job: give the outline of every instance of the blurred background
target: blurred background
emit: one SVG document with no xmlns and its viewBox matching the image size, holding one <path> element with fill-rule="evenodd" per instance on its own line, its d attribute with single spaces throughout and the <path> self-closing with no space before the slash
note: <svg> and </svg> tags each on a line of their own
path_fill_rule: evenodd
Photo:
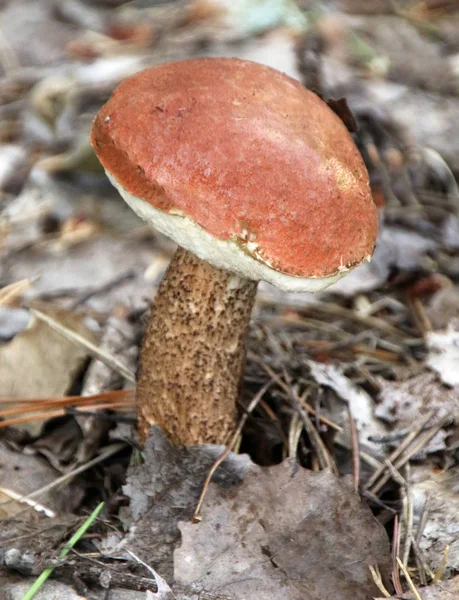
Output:
<svg viewBox="0 0 459 600">
<path fill-rule="evenodd" d="M 63 307 L 97 287 L 112 286 L 109 294 L 95 294 L 83 302 L 87 310 L 110 312 L 120 305 L 141 309 L 170 254 L 171 245 L 145 229 L 110 187 L 87 141 L 93 116 L 120 80 L 141 69 L 166 61 L 198 56 L 235 56 L 265 63 L 293 76 L 328 99 L 346 97 L 360 128 L 355 137 L 370 172 L 374 199 L 386 223 L 402 225 L 386 237 L 384 226 L 374 263 L 342 281 L 335 290 L 350 295 L 382 285 L 395 270 L 422 270 L 458 277 L 459 262 L 454 252 L 459 246 L 457 174 L 459 170 L 459 10 L 455 0 L 389 0 L 316 2 L 305 0 L 196 0 L 192 1 L 114 0 L 2 0 L 0 27 L 0 286 L 28 280 L 25 298 L 57 298 Z"/>
<path fill-rule="evenodd" d="M 458 3 L 453 0 L 339 0 L 332 2 L 281 0 L 220 0 L 168 1 L 138 0 L 2 0 L 0 27 L 0 286 L 24 282 L 19 294 L 26 298 L 56 299 L 65 308 L 80 300 L 87 311 L 110 313 L 121 306 L 141 310 L 164 269 L 172 246 L 141 224 L 110 187 L 89 145 L 88 132 L 95 113 L 121 79 L 152 64 L 198 56 L 235 56 L 265 63 L 291 75 L 327 98 L 346 98 L 359 124 L 354 136 L 369 169 L 374 199 L 381 211 L 381 221 L 398 226 L 388 235 L 383 225 L 375 260 L 338 284 L 336 293 L 351 295 L 383 285 L 397 270 L 435 272 L 454 278 L 459 275 L 459 261 L 454 252 L 459 246 L 459 197 L 455 176 L 459 171 L 459 28 Z M 97 293 L 109 285 L 110 293 Z M 92 294 L 82 302 L 81 295 Z"/>
</svg>

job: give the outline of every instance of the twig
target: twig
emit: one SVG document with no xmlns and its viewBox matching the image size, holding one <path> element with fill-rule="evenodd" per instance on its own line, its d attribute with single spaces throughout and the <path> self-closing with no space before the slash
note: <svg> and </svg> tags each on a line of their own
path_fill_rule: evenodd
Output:
<svg viewBox="0 0 459 600">
<path fill-rule="evenodd" d="M 30 288 L 33 280 L 31 279 L 24 279 L 8 285 L 0 289 L 0 305 L 7 305 L 18 297 L 22 295 L 26 290 Z"/>
<path fill-rule="evenodd" d="M 390 599 L 391 595 L 384 586 L 380 572 L 378 568 L 371 565 L 369 567 L 373 580 L 375 584 L 384 596 L 385 597 Z"/>
<path fill-rule="evenodd" d="M 425 527 L 428 519 L 429 513 L 430 495 L 427 493 L 425 502 L 422 511 L 418 529 L 415 539 L 412 539 L 413 546 L 415 551 L 416 558 L 416 562 L 419 563 L 422 568 L 420 571 L 420 578 L 423 585 L 428 584 L 425 575 L 426 573 L 431 580 L 435 577 L 427 562 L 424 557 L 423 553 L 420 548 L 420 544 Z"/>
<path fill-rule="evenodd" d="M 396 336 L 400 340 L 410 336 L 410 334 L 377 317 L 361 315 L 353 310 L 331 302 L 323 303 L 315 303 L 309 306 L 299 308 L 298 304 L 285 298 L 281 301 L 284 306 L 291 306 L 302 313 L 314 312 L 315 311 L 334 316 L 343 317 L 368 327 L 378 329 Z M 278 301 L 273 299 L 266 294 L 260 292 L 257 297 L 257 301 L 269 305 L 278 305 Z"/>
<path fill-rule="evenodd" d="M 411 541 L 414 552 L 419 575 L 421 586 L 427 585 L 426 573 L 430 579 L 434 579 L 434 574 L 431 570 L 427 563 L 427 561 L 420 547 L 418 542 L 415 537 L 412 537 Z"/>
<path fill-rule="evenodd" d="M 20 403 L 20 406 L 0 410 L 0 418 L 14 414 L 20 414 L 42 410 L 73 406 L 91 405 L 96 401 L 103 401 L 107 403 L 129 402 L 130 395 L 133 395 L 133 390 L 115 390 L 91 396 L 70 396 L 54 398 L 32 399 L 16 400 L 11 398 L 11 401 Z M 4 399 L 0 397 L 0 404 L 7 402 L 9 403 L 10 399 Z M 134 397 L 131 403 L 134 404 Z"/>
<path fill-rule="evenodd" d="M 25 496 L 21 497 L 21 502 L 38 496 L 48 492 L 58 486 L 65 483 L 73 477 L 103 461 L 126 447 L 126 444 L 122 443 L 116 443 L 105 448 L 98 456 L 58 478 L 49 484 Z"/>
<path fill-rule="evenodd" d="M 271 385 L 273 384 L 273 380 L 271 379 L 259 390 L 252 400 L 241 418 L 234 434 L 222 453 L 214 462 L 207 475 L 196 507 L 191 521 L 194 523 L 200 522 L 201 518 L 199 514 L 212 477 L 216 470 L 229 454 L 233 448 L 249 416 L 253 411 Z"/>
<path fill-rule="evenodd" d="M 288 394 L 290 393 L 289 389 L 285 382 L 279 377 L 275 371 L 260 358 L 253 353 L 249 353 L 249 357 L 260 365 L 271 378 L 275 380 L 278 385 Z M 339 432 L 342 432 L 343 430 L 340 426 L 323 416 L 317 414 L 317 412 L 303 399 L 299 398 L 299 400 L 305 410 L 310 414 L 318 418 L 320 422 L 330 427 Z"/>
<path fill-rule="evenodd" d="M 288 434 L 288 451 L 287 455 L 290 457 L 296 456 L 298 448 L 299 443 L 303 429 L 303 424 L 297 412 L 295 412 L 292 417 L 290 421 L 289 429 Z"/>
<path fill-rule="evenodd" d="M 447 559 L 449 551 L 449 545 L 446 545 L 444 549 L 443 555 L 438 569 L 433 578 L 432 583 L 433 585 L 439 582 L 444 574 L 447 563 Z"/>
<path fill-rule="evenodd" d="M 394 465 L 395 469 L 399 470 L 403 466 L 425 446 L 450 419 L 449 416 L 438 423 L 420 437 L 418 441 L 409 448 L 404 455 L 397 460 Z M 378 492 L 389 479 L 391 475 L 385 475 L 379 483 L 375 486 L 375 490 Z"/>
<path fill-rule="evenodd" d="M 415 600 L 422 600 L 422 599 L 413 582 L 405 566 L 402 562 L 398 556 L 397 557 L 397 563 L 399 567 L 402 571 L 405 577 L 407 583 L 410 589 L 414 596 Z"/>
<path fill-rule="evenodd" d="M 91 343 L 87 339 L 61 324 L 51 317 L 35 309 L 30 309 L 32 314 L 42 321 L 49 325 L 55 331 L 61 335 L 66 339 L 77 346 L 83 347 L 94 357 L 116 372 L 129 382 L 135 384 L 136 382 L 134 373 L 131 371 L 113 355 Z"/>
<path fill-rule="evenodd" d="M 409 481 L 409 464 L 408 462 L 405 468 L 407 471 L 405 479 L 405 485 L 403 488 L 403 502 L 405 526 L 405 539 L 402 558 L 403 564 L 407 565 L 408 563 L 411 548 L 411 544 L 413 529 L 413 522 L 414 514 L 413 501 L 412 488 Z"/>
<path fill-rule="evenodd" d="M 32 499 L 23 499 L 21 495 L 14 491 L 4 487 L 0 487 L 0 492 L 11 499 L 20 503 L 24 503 L 31 507 L 38 512 L 42 512 L 46 516 L 50 518 L 56 517 L 56 513 L 52 510 L 41 504 L 37 502 Z M 7 504 L 11 501 L 10 500 L 9 501 L 1 502 L 0 505 Z"/>
<path fill-rule="evenodd" d="M 388 460 L 393 464 L 403 453 L 409 446 L 435 414 L 435 411 L 430 411 L 414 428 L 412 431 L 388 457 Z M 386 465 L 382 465 L 379 469 L 376 470 L 365 485 L 365 490 L 370 490 L 370 488 L 376 487 L 375 485 L 378 480 L 383 474 L 386 469 Z M 377 490 L 373 489 L 371 490 L 374 495 L 379 488 Z"/>
<path fill-rule="evenodd" d="M 433 327 L 430 319 L 420 298 L 416 297 L 411 297 L 413 298 L 409 298 L 408 304 L 410 308 L 419 331 L 423 337 L 428 333 L 433 331 Z"/>
<path fill-rule="evenodd" d="M 392 551 L 392 578 L 395 590 L 398 595 L 403 595 L 403 588 L 402 588 L 399 576 L 399 570 L 397 566 L 398 557 L 400 545 L 400 529 L 398 517 L 399 516 L 395 515 L 394 520 L 393 532 Z"/>
<path fill-rule="evenodd" d="M 359 488 L 360 480 L 360 454 L 359 441 L 358 434 L 355 422 L 352 415 L 351 411 L 348 405 L 347 406 L 348 418 L 349 422 L 352 451 L 353 482 L 355 491 L 358 492 Z"/>
<path fill-rule="evenodd" d="M 406 487 L 407 484 L 404 478 L 394 466 L 388 459 L 385 459 L 384 463 L 385 461 L 386 466 L 389 470 L 391 476 L 402 488 Z"/>
<path fill-rule="evenodd" d="M 297 411 L 304 424 L 305 429 L 316 452 L 319 463 L 321 469 L 329 468 L 333 473 L 338 474 L 338 469 L 335 462 L 329 452 L 316 429 L 312 423 L 307 413 L 303 408 L 298 396 L 292 385 L 288 374 L 284 367 L 284 378 L 288 386 L 289 392 L 289 398 L 293 408 Z"/>
<path fill-rule="evenodd" d="M 316 310 L 323 313 L 340 316 L 354 321 L 367 326 L 367 327 L 374 328 L 390 333 L 399 338 L 404 338 L 410 335 L 406 332 L 401 330 L 389 323 L 377 317 L 360 315 L 353 310 L 341 306 L 337 304 L 331 303 L 324 304 L 315 304 L 310 307 L 307 307 L 306 310 L 309 308 L 313 311 Z"/>
</svg>

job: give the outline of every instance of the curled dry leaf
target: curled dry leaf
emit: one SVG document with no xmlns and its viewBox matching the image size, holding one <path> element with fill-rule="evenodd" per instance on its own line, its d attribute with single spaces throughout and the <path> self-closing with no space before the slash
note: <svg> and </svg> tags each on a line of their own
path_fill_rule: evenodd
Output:
<svg viewBox="0 0 459 600">
<path fill-rule="evenodd" d="M 368 446 L 372 446 L 371 438 L 383 436 L 386 432 L 386 428 L 375 416 L 374 403 L 370 395 L 354 383 L 340 371 L 339 367 L 332 364 L 325 364 L 312 361 L 307 361 L 311 371 L 311 375 L 319 385 L 325 386 L 331 388 L 337 395 L 341 399 L 348 404 L 350 412 L 355 421 L 359 436 L 360 443 Z M 346 414 L 342 414 L 342 420 L 343 424 L 347 421 Z"/>
<path fill-rule="evenodd" d="M 335 598 L 354 600 L 367 599 L 377 594 L 377 589 L 371 577 L 369 565 L 378 565 L 382 573 L 388 573 L 390 568 L 389 545 L 384 529 L 376 522 L 369 509 L 361 503 L 349 478 L 340 479 L 327 472 L 316 473 L 304 470 L 291 459 L 277 466 L 266 468 L 251 466 L 239 486 L 226 490 L 211 484 L 202 512 L 203 521 L 197 524 L 181 523 L 182 546 L 174 552 L 174 573 L 176 581 L 199 592 L 217 593 L 229 598 L 243 598 L 247 600 L 271 600 L 275 598 L 313 600 Z"/>
<path fill-rule="evenodd" d="M 353 133 L 358 132 L 358 127 L 357 122 L 351 110 L 348 105 L 347 100 L 344 98 L 335 99 L 331 98 L 326 101 L 328 106 L 337 114 L 346 126 L 349 131 Z"/>
</svg>

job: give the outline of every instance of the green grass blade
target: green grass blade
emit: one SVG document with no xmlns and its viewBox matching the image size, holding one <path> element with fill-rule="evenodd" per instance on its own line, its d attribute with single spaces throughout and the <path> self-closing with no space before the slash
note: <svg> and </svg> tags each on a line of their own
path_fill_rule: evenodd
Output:
<svg viewBox="0 0 459 600">
<path fill-rule="evenodd" d="M 91 526 L 100 513 L 104 505 L 102 501 L 94 510 L 88 518 L 74 534 L 63 548 L 59 554 L 59 558 L 64 558 L 81 538 Z M 39 590 L 42 585 L 48 578 L 53 571 L 55 567 L 49 567 L 42 572 L 30 588 L 22 598 L 21 600 L 31 600 Z"/>
</svg>

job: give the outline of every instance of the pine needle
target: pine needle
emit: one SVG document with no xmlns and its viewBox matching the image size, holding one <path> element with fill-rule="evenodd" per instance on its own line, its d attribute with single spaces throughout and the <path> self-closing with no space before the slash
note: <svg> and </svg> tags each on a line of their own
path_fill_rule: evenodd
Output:
<svg viewBox="0 0 459 600">
<path fill-rule="evenodd" d="M 446 567 L 448 554 L 449 552 L 449 545 L 446 545 L 443 554 L 440 564 L 440 565 L 433 578 L 432 583 L 433 584 L 434 584 L 438 583 L 441 579 L 444 573 Z"/>
<path fill-rule="evenodd" d="M 84 347 L 88 352 L 92 356 L 97 359 L 116 372 L 129 382 L 135 384 L 135 374 L 113 355 L 95 345 L 85 338 L 77 333 L 66 327 L 48 315 L 35 309 L 31 309 L 31 313 L 69 341 L 77 346 Z"/>
</svg>

